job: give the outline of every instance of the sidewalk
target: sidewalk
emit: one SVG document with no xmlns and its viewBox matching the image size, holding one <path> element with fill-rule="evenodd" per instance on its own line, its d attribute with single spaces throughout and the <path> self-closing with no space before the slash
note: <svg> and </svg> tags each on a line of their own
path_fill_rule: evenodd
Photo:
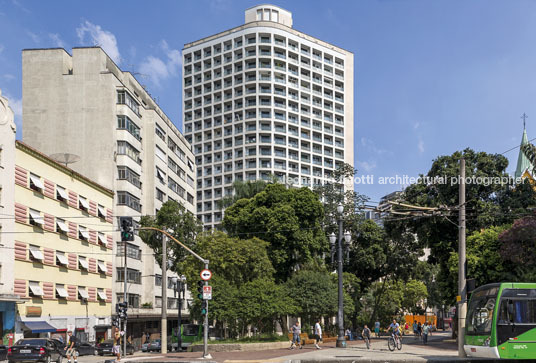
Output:
<svg viewBox="0 0 536 363">
<path fill-rule="evenodd" d="M 318 350 L 312 345 L 307 345 L 301 350 L 278 349 L 252 352 L 241 351 L 229 352 L 217 352 L 211 353 L 212 359 L 201 359 L 200 352 L 192 352 L 170 353 L 164 356 L 157 354 L 144 354 L 121 360 L 126 363 L 130 361 L 137 363 L 192 362 L 241 363 L 258 363 L 262 362 L 277 363 L 340 362 L 402 362 L 406 363 L 441 362 L 466 362 L 475 360 L 458 358 L 456 342 L 450 338 L 450 333 L 437 332 L 430 337 L 427 345 L 423 345 L 420 341 L 410 335 L 403 338 L 402 350 L 389 351 L 387 345 L 387 338 L 372 339 L 371 350 L 367 350 L 363 341 L 348 341 L 348 348 L 336 348 L 334 342 L 322 345 L 322 349 Z"/>
</svg>

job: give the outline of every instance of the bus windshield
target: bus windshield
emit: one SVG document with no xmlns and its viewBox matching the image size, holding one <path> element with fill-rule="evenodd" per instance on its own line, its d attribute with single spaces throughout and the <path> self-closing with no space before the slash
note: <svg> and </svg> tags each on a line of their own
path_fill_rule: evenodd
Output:
<svg viewBox="0 0 536 363">
<path fill-rule="evenodd" d="M 467 335 L 491 335 L 493 315 L 496 302 L 496 291 L 494 295 L 489 295 L 489 291 L 475 293 L 471 299 L 467 314 Z"/>
</svg>

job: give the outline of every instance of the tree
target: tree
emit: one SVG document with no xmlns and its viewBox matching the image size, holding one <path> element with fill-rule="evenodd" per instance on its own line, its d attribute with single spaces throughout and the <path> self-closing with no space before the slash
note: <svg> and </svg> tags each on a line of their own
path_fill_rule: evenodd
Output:
<svg viewBox="0 0 536 363">
<path fill-rule="evenodd" d="M 326 237 L 322 228 L 323 208 L 317 196 L 309 188 L 287 189 L 283 184 L 269 184 L 263 191 L 248 199 L 241 199 L 226 210 L 223 225 L 231 236 L 241 238 L 247 238 L 258 237 L 268 242 L 268 255 L 276 271 L 275 276 L 277 282 L 285 281 L 297 267 L 316 263 L 327 249 Z"/>
<path fill-rule="evenodd" d="M 169 200 L 162 205 L 155 218 L 152 216 L 143 216 L 140 221 L 141 227 L 152 227 L 164 230 L 189 248 L 193 248 L 196 244 L 196 238 L 202 231 L 202 224 L 195 216 L 176 201 Z M 174 242 L 170 241 L 167 245 L 167 257 L 171 270 L 182 274 L 181 263 L 189 254 L 183 247 Z M 158 264 L 162 267 L 162 233 L 156 231 L 146 230 L 140 230 L 139 235 L 146 244 L 153 249 Z"/>
<path fill-rule="evenodd" d="M 435 183 L 419 183 L 409 186 L 404 192 L 403 201 L 409 204 L 427 207 L 434 207 L 443 208 L 443 212 L 430 216 L 401 219 L 391 222 L 396 228 L 408 230 L 415 233 L 423 244 L 431 248 L 429 262 L 438 264 L 440 269 L 437 279 L 441 288 L 446 292 L 445 297 L 447 303 L 453 302 L 457 289 L 456 281 L 451 272 L 449 260 L 458 247 L 458 229 L 456 225 L 457 211 L 448 212 L 458 205 L 458 184 L 452 182 L 458 179 L 459 169 L 459 161 L 462 156 L 466 161 L 466 178 L 483 178 L 480 183 L 466 183 L 466 206 L 467 214 L 466 225 L 468 234 L 496 225 L 501 225 L 512 222 L 519 214 L 534 204 L 536 194 L 534 190 L 526 185 L 519 185 L 515 187 L 495 182 L 486 182 L 482 180 L 497 181 L 501 178 L 508 179 L 506 169 L 508 162 L 504 155 L 476 152 L 468 148 L 448 156 L 441 156 L 434 160 L 432 166 L 426 176 L 431 180 L 438 178 Z"/>
<path fill-rule="evenodd" d="M 269 182 L 263 180 L 247 181 L 235 180 L 232 185 L 235 194 L 224 197 L 219 202 L 221 208 L 226 208 L 230 206 L 240 199 L 248 199 L 253 197 L 265 189 Z M 275 180 L 272 180 L 272 183 L 275 183 Z"/>
</svg>

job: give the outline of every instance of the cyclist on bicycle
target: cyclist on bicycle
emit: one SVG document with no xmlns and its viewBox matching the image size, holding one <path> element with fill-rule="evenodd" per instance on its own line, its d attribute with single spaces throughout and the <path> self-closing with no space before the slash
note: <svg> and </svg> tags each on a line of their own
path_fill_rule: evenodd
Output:
<svg viewBox="0 0 536 363">
<path fill-rule="evenodd" d="M 390 324 L 389 329 L 392 330 L 392 335 L 393 335 L 395 340 L 401 339 L 400 338 L 400 326 L 397 322 L 396 319 L 393 319 L 393 322 Z"/>
<path fill-rule="evenodd" d="M 364 324 L 364 328 L 362 332 L 362 336 L 365 341 L 366 345 L 367 345 L 367 349 L 370 349 L 370 343 L 371 331 L 366 324 L 365 326 Z"/>
</svg>

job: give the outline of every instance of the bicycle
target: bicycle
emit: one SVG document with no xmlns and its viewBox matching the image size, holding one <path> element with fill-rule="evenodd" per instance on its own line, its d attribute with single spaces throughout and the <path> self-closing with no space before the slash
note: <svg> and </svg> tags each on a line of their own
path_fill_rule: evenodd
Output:
<svg viewBox="0 0 536 363">
<path fill-rule="evenodd" d="M 402 348 L 402 344 L 401 337 L 395 337 L 395 335 L 393 332 L 390 337 L 388 339 L 388 347 L 390 351 L 394 351 L 396 347 L 399 350 L 403 349 Z"/>
</svg>

